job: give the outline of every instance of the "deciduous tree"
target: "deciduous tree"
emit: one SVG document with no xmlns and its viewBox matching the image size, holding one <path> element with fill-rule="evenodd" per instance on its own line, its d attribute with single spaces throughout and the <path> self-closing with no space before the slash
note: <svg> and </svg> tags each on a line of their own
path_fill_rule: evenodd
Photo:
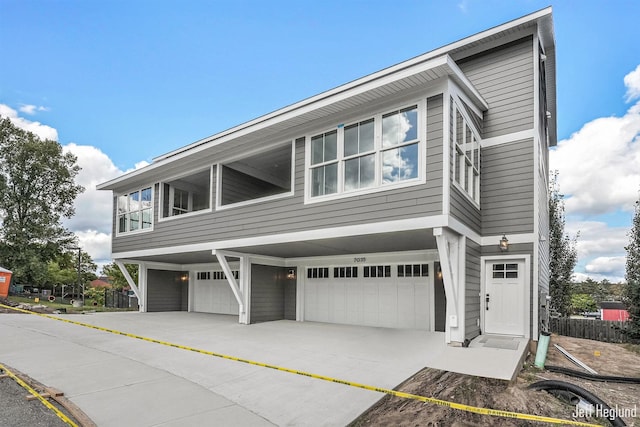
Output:
<svg viewBox="0 0 640 427">
<path fill-rule="evenodd" d="M 129 285 L 119 267 L 115 263 L 111 263 L 104 266 L 102 270 L 102 274 L 108 277 L 113 285 L 115 289 L 121 290 L 129 286 Z M 138 280 L 138 271 L 139 269 L 137 264 L 125 264 L 125 267 L 136 284 L 137 284 Z"/>
<path fill-rule="evenodd" d="M 62 218 L 71 218 L 74 214 L 74 200 L 84 189 L 73 181 L 80 169 L 73 154 L 63 152 L 61 145 L 56 141 L 40 139 L 37 135 L 17 127 L 7 118 L 0 118 L 0 220 L 2 224 L 0 231 L 0 265 L 13 270 L 16 281 L 26 283 L 44 283 L 47 273 L 47 264 L 66 247 L 74 245 L 75 236 L 61 224 Z"/>
<path fill-rule="evenodd" d="M 629 334 L 636 339 L 640 339 L 640 198 L 635 204 L 635 211 L 632 228 L 629 234 L 629 245 L 625 247 L 627 253 L 625 278 L 627 282 L 624 291 L 624 300 L 630 315 Z"/>
<path fill-rule="evenodd" d="M 549 283 L 552 308 L 562 316 L 568 316 L 571 311 L 571 277 L 577 261 L 577 254 L 576 245 L 578 236 L 571 238 L 565 234 L 565 215 L 564 196 L 559 192 L 558 175 L 556 171 L 551 180 L 550 186 L 549 209 L 550 271 Z"/>
</svg>

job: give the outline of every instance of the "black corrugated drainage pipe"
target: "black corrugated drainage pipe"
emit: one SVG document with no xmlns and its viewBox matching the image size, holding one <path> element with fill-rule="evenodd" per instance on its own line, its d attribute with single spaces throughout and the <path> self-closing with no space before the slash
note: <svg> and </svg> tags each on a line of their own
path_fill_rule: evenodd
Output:
<svg viewBox="0 0 640 427">
<path fill-rule="evenodd" d="M 560 373 L 567 375 L 580 378 L 594 381 L 609 382 L 617 383 L 640 384 L 640 378 L 636 377 L 611 376 L 599 375 L 584 372 L 558 366 L 547 366 L 545 367 L 548 371 Z"/>
<path fill-rule="evenodd" d="M 572 393 L 595 406 L 597 410 L 595 415 L 598 416 L 598 413 L 610 415 L 608 417 L 604 416 L 602 417 L 608 419 L 612 426 L 617 427 L 622 427 L 627 425 L 617 414 L 613 409 L 598 397 L 586 390 L 574 384 L 562 381 L 550 380 L 535 382 L 529 386 L 529 388 L 539 390 L 557 390 L 568 391 Z"/>
</svg>

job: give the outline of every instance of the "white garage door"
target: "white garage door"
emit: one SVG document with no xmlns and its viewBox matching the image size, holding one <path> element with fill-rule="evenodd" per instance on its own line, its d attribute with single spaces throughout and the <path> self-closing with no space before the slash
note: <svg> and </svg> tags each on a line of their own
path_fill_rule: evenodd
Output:
<svg viewBox="0 0 640 427">
<path fill-rule="evenodd" d="M 428 264 L 406 264 L 399 265 L 382 265 L 323 267 L 310 267 L 306 269 L 305 290 L 305 320 L 322 322 L 396 328 L 429 329 L 428 272 Z"/>
<path fill-rule="evenodd" d="M 224 274 L 221 270 L 211 272 L 197 272 L 194 285 L 193 306 L 193 311 L 209 313 L 239 315 L 239 306 Z M 234 275 L 238 275 L 237 271 L 234 271 Z"/>
</svg>

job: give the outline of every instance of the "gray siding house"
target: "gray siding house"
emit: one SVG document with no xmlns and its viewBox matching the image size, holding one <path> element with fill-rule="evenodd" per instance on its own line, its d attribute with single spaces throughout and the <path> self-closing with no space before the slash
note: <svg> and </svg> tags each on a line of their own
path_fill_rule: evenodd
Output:
<svg viewBox="0 0 640 427">
<path fill-rule="evenodd" d="M 191 311 L 232 315 L 244 324 L 282 319 L 442 331 L 446 342 L 456 346 L 483 334 L 497 334 L 536 339 L 542 321 L 541 311 L 548 289 L 548 148 L 556 144 L 555 45 L 550 7 L 440 48 L 304 100 L 160 156 L 149 165 L 97 186 L 114 193 L 112 256 L 125 272 L 124 263 L 140 265 L 138 284 L 128 279 L 140 302 L 140 311 Z"/>
</svg>

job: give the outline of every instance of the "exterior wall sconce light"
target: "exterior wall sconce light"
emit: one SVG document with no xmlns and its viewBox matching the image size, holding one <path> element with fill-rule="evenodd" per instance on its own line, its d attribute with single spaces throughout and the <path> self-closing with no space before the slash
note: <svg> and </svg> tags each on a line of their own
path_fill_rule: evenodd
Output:
<svg viewBox="0 0 640 427">
<path fill-rule="evenodd" d="M 438 279 L 442 279 L 442 274 L 443 276 L 442 270 L 440 265 L 439 264 L 437 271 L 437 273 L 436 274 Z"/>
<path fill-rule="evenodd" d="M 287 279 L 288 279 L 292 280 L 296 278 L 296 273 L 294 268 L 289 268 L 287 271 Z"/>
<path fill-rule="evenodd" d="M 189 274 L 187 273 L 183 273 L 181 277 L 180 278 L 182 282 L 188 282 L 189 278 Z"/>
<path fill-rule="evenodd" d="M 509 244 L 508 239 L 505 237 L 507 236 L 503 234 L 503 235 L 499 242 L 499 247 L 502 252 L 504 252 L 508 250 Z"/>
</svg>

